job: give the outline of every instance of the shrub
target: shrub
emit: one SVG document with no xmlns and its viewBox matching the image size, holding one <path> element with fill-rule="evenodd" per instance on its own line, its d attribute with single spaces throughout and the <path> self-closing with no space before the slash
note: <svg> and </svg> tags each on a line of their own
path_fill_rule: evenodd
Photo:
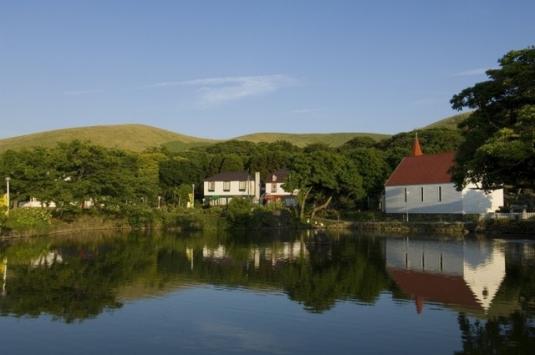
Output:
<svg viewBox="0 0 535 355">
<path fill-rule="evenodd" d="M 8 229 L 19 231 L 34 229 L 40 230 L 41 229 L 46 229 L 51 223 L 51 214 L 49 210 L 45 208 L 18 208 L 10 211 L 9 215 L 6 220 L 5 225 Z"/>
<path fill-rule="evenodd" d="M 249 199 L 243 198 L 233 198 L 228 205 L 227 210 L 227 215 L 230 222 L 234 225 L 244 225 L 248 223 L 250 219 L 253 210 L 255 206 Z"/>
</svg>

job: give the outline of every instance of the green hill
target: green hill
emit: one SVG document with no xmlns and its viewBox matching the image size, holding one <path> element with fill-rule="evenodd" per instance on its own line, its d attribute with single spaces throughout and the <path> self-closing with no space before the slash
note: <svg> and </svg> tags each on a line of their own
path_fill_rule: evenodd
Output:
<svg viewBox="0 0 535 355">
<path fill-rule="evenodd" d="M 165 146 L 172 151 L 181 151 L 194 147 L 207 145 L 222 141 L 183 135 L 159 128 L 138 124 L 126 124 L 124 125 L 107 125 L 62 129 L 31 134 L 4 139 L 0 139 L 0 152 L 10 149 L 19 149 L 37 146 L 52 147 L 58 142 L 68 142 L 75 139 L 92 141 L 90 142 L 107 147 L 116 147 L 138 152 L 151 147 Z M 288 141 L 298 146 L 303 147 L 309 144 L 320 143 L 335 147 L 339 146 L 351 139 L 357 137 L 370 137 L 378 141 L 391 136 L 387 134 L 369 133 L 310 133 L 306 134 L 265 132 L 245 135 L 233 138 L 239 140 L 253 142 L 274 142 L 280 140 Z M 422 128 L 422 129 L 440 127 L 456 129 L 457 124 L 468 117 L 471 113 L 463 113 L 440 120 Z"/>
<path fill-rule="evenodd" d="M 126 124 L 124 125 L 109 125 L 62 129 L 31 134 L 4 139 L 0 140 L 0 152 L 9 149 L 19 149 L 39 146 L 50 147 L 56 145 L 57 142 L 68 142 L 75 139 L 83 140 L 88 140 L 93 143 L 107 147 L 115 147 L 135 151 L 141 151 L 150 147 L 157 147 L 172 142 L 174 147 L 182 149 L 192 146 L 217 142 L 214 140 L 200 138 L 179 134 L 169 131 L 149 126 L 137 124 Z"/>
<path fill-rule="evenodd" d="M 467 112 L 463 113 L 452 116 L 442 119 L 424 127 L 423 128 L 423 129 L 434 128 L 442 128 L 457 129 L 457 125 L 468 117 L 470 116 L 471 112 Z"/>
<path fill-rule="evenodd" d="M 281 140 L 288 141 L 298 146 L 303 147 L 309 144 L 320 143 L 335 147 L 339 146 L 353 138 L 358 137 L 370 137 L 376 140 L 387 139 L 390 135 L 373 133 L 315 133 L 303 134 L 281 133 L 275 133 L 268 132 L 264 133 L 256 133 L 237 137 L 234 139 L 256 143 L 261 142 L 273 142 Z"/>
</svg>

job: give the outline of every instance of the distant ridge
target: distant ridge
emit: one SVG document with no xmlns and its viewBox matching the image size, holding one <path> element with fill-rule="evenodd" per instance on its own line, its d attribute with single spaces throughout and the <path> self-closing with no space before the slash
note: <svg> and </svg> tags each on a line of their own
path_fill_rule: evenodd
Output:
<svg viewBox="0 0 535 355">
<path fill-rule="evenodd" d="M 150 147 L 157 147 L 169 142 L 178 142 L 185 147 L 203 144 L 208 144 L 216 142 L 216 140 L 195 137 L 179 134 L 155 127 L 139 124 L 126 124 L 122 125 L 104 125 L 62 129 L 36 133 L 4 139 L 0 140 L 0 152 L 9 149 L 20 149 L 38 146 L 49 147 L 55 146 L 59 142 L 68 142 L 76 139 L 83 140 L 88 140 L 95 144 L 111 148 L 115 147 L 138 152 Z"/>
<path fill-rule="evenodd" d="M 0 153 L 9 149 L 20 149 L 38 146 L 53 147 L 59 142 L 67 142 L 77 139 L 84 141 L 90 141 L 95 144 L 111 148 L 115 147 L 138 152 L 142 151 L 148 148 L 164 146 L 170 150 L 176 152 L 224 141 L 220 140 L 196 137 L 177 133 L 159 128 L 141 124 L 124 124 L 120 125 L 102 125 L 54 130 L 13 137 L 0 140 Z M 392 136 L 387 134 L 356 132 L 324 133 L 307 133 L 303 134 L 293 133 L 260 132 L 240 136 L 232 139 L 253 142 L 272 142 L 284 140 L 301 147 L 311 144 L 320 143 L 333 147 L 337 147 L 356 137 L 369 137 L 378 141 Z M 421 129 L 442 127 L 452 129 L 457 129 L 457 124 L 467 118 L 471 114 L 468 112 L 446 118 L 426 126 Z"/>
<path fill-rule="evenodd" d="M 466 112 L 455 115 L 442 119 L 424 127 L 422 128 L 424 129 L 435 128 L 439 128 L 458 129 L 457 125 L 463 121 L 471 115 L 471 112 Z"/>
<path fill-rule="evenodd" d="M 337 147 L 356 137 L 369 137 L 377 141 L 391 137 L 387 134 L 351 132 L 347 133 L 309 133 L 299 134 L 287 133 L 265 132 L 260 133 L 256 133 L 240 136 L 234 139 L 238 140 L 247 141 L 255 143 L 264 142 L 270 143 L 282 140 L 287 141 L 298 146 L 303 147 L 309 144 L 317 144 L 315 143 L 325 144 L 333 147 Z"/>
</svg>

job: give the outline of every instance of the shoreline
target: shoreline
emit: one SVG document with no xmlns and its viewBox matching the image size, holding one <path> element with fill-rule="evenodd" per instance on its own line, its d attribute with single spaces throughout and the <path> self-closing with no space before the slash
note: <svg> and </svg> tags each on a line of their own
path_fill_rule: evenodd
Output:
<svg viewBox="0 0 535 355">
<path fill-rule="evenodd" d="M 16 231 L 12 230 L 7 233 L 0 234 L 0 240 L 5 240 L 30 237 L 61 235 L 84 232 L 99 231 L 148 231 L 152 230 L 167 231 L 200 231 L 210 229 L 251 230 L 334 230 L 360 232 L 366 234 L 389 234 L 415 236 L 434 235 L 460 238 L 471 235 L 480 235 L 492 238 L 514 238 L 535 239 L 535 227 L 535 221 L 526 221 L 526 226 L 519 228 L 519 222 L 509 224 L 491 225 L 486 224 L 482 225 L 466 221 L 427 221 L 404 222 L 400 221 L 357 221 L 337 220 L 318 218 L 307 224 L 298 224 L 278 223 L 274 225 L 252 225 L 232 227 L 224 222 L 224 217 L 220 217 L 220 223 L 215 224 L 211 221 L 204 221 L 193 226 L 189 223 L 167 223 L 160 221 L 135 226 L 129 223 L 127 219 L 96 216 L 81 216 L 76 220 L 69 222 L 54 220 L 47 228 L 31 229 Z"/>
</svg>

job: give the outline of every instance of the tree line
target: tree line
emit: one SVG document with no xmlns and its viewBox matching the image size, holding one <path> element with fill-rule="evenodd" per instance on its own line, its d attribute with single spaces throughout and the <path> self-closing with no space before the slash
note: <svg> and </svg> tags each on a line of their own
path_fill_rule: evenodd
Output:
<svg viewBox="0 0 535 355">
<path fill-rule="evenodd" d="M 38 147 L 20 150 L 8 150 L 0 155 L 0 176 L 11 176 L 11 200 L 13 204 L 35 198 L 47 205 L 54 204 L 59 211 L 69 211 L 82 208 L 85 201 L 91 201 L 92 208 L 98 210 L 117 211 L 134 206 L 155 207 L 159 205 L 175 207 L 184 206 L 194 183 L 196 187 L 196 198 L 202 198 L 202 182 L 204 178 L 223 171 L 245 170 L 251 172 L 259 171 L 264 178 L 277 169 L 286 168 L 292 172 L 286 188 L 297 188 L 304 192 L 302 207 L 313 213 L 326 204 L 343 209 L 357 209 L 374 208 L 387 177 L 403 157 L 409 154 L 414 132 L 398 134 L 380 142 L 367 137 L 356 137 L 338 148 L 320 144 L 314 144 L 301 148 L 284 141 L 272 143 L 254 143 L 234 140 L 196 148 L 181 152 L 172 152 L 164 147 L 154 148 L 138 153 L 115 148 L 107 148 L 87 142 L 75 141 L 59 144 L 52 148 Z M 461 140 L 459 131 L 442 128 L 419 131 L 419 137 L 428 153 L 457 149 Z"/>
</svg>

